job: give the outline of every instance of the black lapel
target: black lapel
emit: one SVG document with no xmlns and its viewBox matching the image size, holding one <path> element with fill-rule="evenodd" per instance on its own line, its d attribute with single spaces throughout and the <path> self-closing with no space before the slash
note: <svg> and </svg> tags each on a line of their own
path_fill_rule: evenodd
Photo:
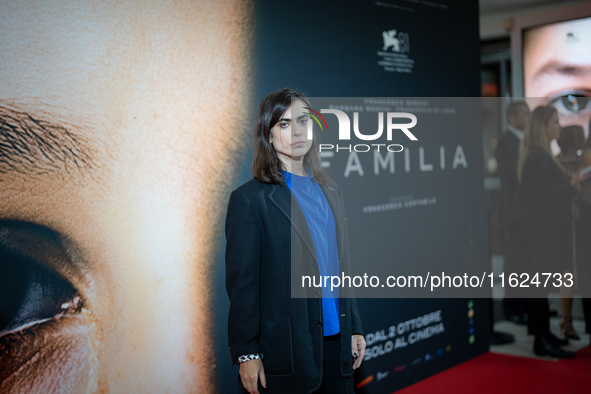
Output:
<svg viewBox="0 0 591 394">
<path fill-rule="evenodd" d="M 330 207 L 334 217 L 336 230 L 337 240 L 338 253 L 339 257 L 339 262 L 341 261 L 342 257 L 344 237 L 344 214 L 342 202 L 340 200 L 335 187 L 328 185 L 321 185 L 321 188 Z"/>
<path fill-rule="evenodd" d="M 316 262 L 317 263 L 313 240 L 305 217 L 295 198 L 286 184 L 281 185 L 273 185 L 268 197 L 271 201 L 291 223 L 294 230 L 298 235 Z M 339 262 L 342 258 L 344 231 L 344 215 L 343 208 L 335 187 L 327 185 L 321 185 L 322 190 L 334 216 L 337 238 L 337 245 L 339 253 Z"/>
<path fill-rule="evenodd" d="M 313 239 L 303 212 L 289 188 L 285 183 L 281 185 L 273 185 L 272 189 L 268 196 L 270 200 L 292 224 L 292 228 L 298 235 L 312 256 L 315 262 L 317 263 L 317 259 L 314 246 Z"/>
</svg>

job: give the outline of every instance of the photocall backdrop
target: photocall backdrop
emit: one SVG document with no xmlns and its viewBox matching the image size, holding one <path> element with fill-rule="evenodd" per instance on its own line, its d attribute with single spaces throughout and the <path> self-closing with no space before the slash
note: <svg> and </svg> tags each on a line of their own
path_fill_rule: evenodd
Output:
<svg viewBox="0 0 591 394">
<path fill-rule="evenodd" d="M 270 92 L 286 87 L 302 90 L 323 108 L 330 104 L 351 105 L 349 113 L 352 122 L 353 105 L 365 105 L 375 98 L 451 97 L 476 97 L 480 95 L 478 9 L 477 2 L 463 1 L 414 2 L 402 0 L 378 2 L 302 2 L 296 6 L 263 0 L 256 4 L 255 78 L 256 90 L 253 112 L 261 99 Z M 443 134 L 434 129 L 420 134 L 419 141 L 410 143 L 406 137 L 398 135 L 392 143 L 400 143 L 410 151 L 410 171 L 406 171 L 403 153 L 395 153 L 395 174 L 385 171 L 374 176 L 372 160 L 360 154 L 363 176 L 358 170 L 346 173 L 348 152 L 322 158 L 329 163 L 328 172 L 343 189 L 349 225 L 351 259 L 365 259 L 369 240 L 390 240 L 375 252 L 389 254 L 391 260 L 407 267 L 413 259 L 452 260 L 458 258 L 464 263 L 488 264 L 487 236 L 484 192 L 482 184 L 482 151 L 480 114 L 477 107 L 459 129 L 447 128 Z M 368 346 L 365 361 L 356 376 L 357 391 L 361 393 L 390 393 L 482 353 L 488 350 L 490 323 L 489 299 L 358 299 Z M 226 333 L 226 314 L 228 305 L 224 282 L 223 244 L 216 265 L 216 331 L 218 382 L 222 393 L 234 391 L 237 369 L 229 367 Z M 421 197 L 436 198 L 437 204 L 398 211 L 364 214 L 363 207 L 396 200 L 401 202 Z M 236 187 L 252 177 L 250 170 L 251 154 L 243 159 L 242 171 Z M 432 172 L 420 170 L 419 146 L 427 153 L 426 161 L 434 164 Z M 465 156 L 465 165 L 452 166 L 458 144 Z M 336 126 L 330 134 L 321 134 L 322 142 L 335 143 Z M 440 167 L 440 146 L 446 149 L 446 169 Z M 334 115 L 324 115 L 335 125 Z"/>
<path fill-rule="evenodd" d="M 383 97 L 479 97 L 478 3 L 470 0 L 404 0 L 292 3 L 263 0 L 250 3 L 241 1 L 147 2 L 133 0 L 93 2 L 76 1 L 44 2 L 5 1 L 0 4 L 0 225 L 0 392 L 236 392 L 238 368 L 231 366 L 227 343 L 228 301 L 224 286 L 223 210 L 230 190 L 250 179 L 252 137 L 239 132 L 253 127 L 257 103 L 268 93 L 286 87 L 302 90 L 310 96 L 357 99 Z M 446 244 L 452 256 L 479 261 L 487 259 L 482 172 L 480 130 L 468 128 L 446 136 L 428 132 L 420 136 L 419 144 L 409 145 L 410 171 L 402 171 L 404 156 L 396 156 L 396 172 L 377 175 L 344 174 L 344 156 L 331 158 L 330 175 L 344 188 L 354 258 L 362 259 L 363 240 L 383 224 L 392 231 L 391 245 L 403 266 L 412 256 L 437 260 Z M 367 356 L 355 379 L 361 393 L 391 392 L 488 350 L 489 304 L 485 299 L 363 299 L 359 301 L 368 347 Z M 363 216 L 363 208 L 383 199 L 437 196 L 437 205 Z M 427 161 L 436 164 L 440 145 L 447 149 L 447 168 L 421 172 L 416 149 L 424 147 Z M 454 169 L 450 162 L 460 143 L 466 163 Z"/>
</svg>

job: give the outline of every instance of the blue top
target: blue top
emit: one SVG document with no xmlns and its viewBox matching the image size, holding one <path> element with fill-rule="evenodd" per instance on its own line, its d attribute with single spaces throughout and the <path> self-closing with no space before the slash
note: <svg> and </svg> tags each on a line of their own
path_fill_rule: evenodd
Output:
<svg viewBox="0 0 591 394">
<path fill-rule="evenodd" d="M 309 172 L 307 177 L 295 175 L 282 170 L 286 182 L 303 212 L 312 236 L 321 278 L 325 276 L 340 276 L 339 263 L 334 215 L 318 183 L 313 180 Z M 327 280 L 327 287 L 322 287 L 322 300 L 324 327 L 324 336 L 337 335 L 340 331 L 340 308 L 339 289 L 335 288 L 331 293 L 330 280 Z"/>
</svg>

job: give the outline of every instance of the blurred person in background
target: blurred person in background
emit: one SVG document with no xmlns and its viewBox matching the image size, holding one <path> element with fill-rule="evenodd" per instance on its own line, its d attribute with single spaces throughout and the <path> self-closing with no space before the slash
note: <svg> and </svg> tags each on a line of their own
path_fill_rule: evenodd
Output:
<svg viewBox="0 0 591 394">
<path fill-rule="evenodd" d="M 591 279 L 591 179 L 585 181 L 581 184 L 580 201 L 580 210 L 578 219 L 575 223 L 578 286 L 585 295 L 582 299 L 584 316 L 586 325 L 585 330 L 587 334 L 591 333 L 591 297 L 589 299 Z M 580 168 L 583 169 L 591 166 L 591 138 L 587 138 L 580 157 Z"/>
<path fill-rule="evenodd" d="M 499 175 L 501 179 L 502 199 L 502 214 L 504 227 L 505 245 L 505 259 L 504 270 L 506 274 L 524 272 L 523 230 L 518 220 L 512 220 L 511 213 L 514 203 L 518 182 L 517 171 L 519 156 L 519 148 L 530 113 L 529 107 L 522 101 L 510 102 L 507 108 L 507 129 L 501 138 L 496 150 L 496 156 L 499 166 Z M 527 324 L 527 299 L 518 297 L 519 288 L 507 287 L 503 302 L 504 314 L 506 320 L 519 324 Z"/>
<path fill-rule="evenodd" d="M 580 158 L 578 152 L 582 149 L 585 144 L 585 137 L 583 127 L 574 125 L 561 128 L 560 137 L 557 141 L 561 151 L 557 158 L 566 173 L 567 176 L 570 180 L 578 172 L 580 165 Z M 569 287 L 563 286 L 560 288 L 561 296 L 561 301 L 563 314 L 560 319 L 560 323 L 561 331 L 566 338 L 570 339 L 579 340 L 580 338 L 573 326 L 572 321 L 572 308 L 575 286 Z M 573 221 L 579 220 L 580 204 L 580 189 L 579 187 L 573 198 L 572 207 Z M 568 270 L 564 271 L 574 274 L 574 269 Z M 575 259 L 577 259 L 576 253 L 574 253 Z M 573 233 L 574 231 L 574 221 L 573 223 Z"/>
<path fill-rule="evenodd" d="M 580 177 L 578 172 L 574 178 L 569 179 L 561 165 L 551 152 L 550 142 L 560 137 L 560 126 L 556 109 L 548 106 L 541 106 L 534 110 L 526 126 L 524 136 L 520 146 L 520 153 L 518 165 L 518 176 L 519 184 L 514 209 L 514 215 L 524 225 L 526 237 L 527 259 L 530 265 L 530 279 L 537 273 L 549 272 L 562 274 L 567 269 L 571 269 L 572 261 L 572 199 L 575 193 L 575 187 L 591 176 Z M 550 332 L 550 315 L 547 294 L 548 289 L 542 287 L 538 293 L 534 294 L 538 298 L 529 298 L 528 329 L 535 336 L 533 348 L 535 354 L 542 356 L 547 355 L 558 358 L 574 358 L 574 353 L 562 349 L 560 340 Z"/>
</svg>

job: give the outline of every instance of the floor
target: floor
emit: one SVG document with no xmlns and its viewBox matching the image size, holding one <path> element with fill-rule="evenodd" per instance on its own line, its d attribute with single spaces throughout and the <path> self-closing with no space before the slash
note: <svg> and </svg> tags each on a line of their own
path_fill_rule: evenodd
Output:
<svg viewBox="0 0 591 394">
<path fill-rule="evenodd" d="M 591 348 L 589 348 L 589 335 L 584 333 L 581 299 L 574 298 L 573 309 L 574 327 L 581 337 L 579 341 L 570 340 L 565 349 L 578 351 L 575 358 L 559 360 L 548 357 L 537 357 L 533 352 L 533 336 L 527 335 L 527 326 L 504 321 L 503 316 L 502 300 L 498 298 L 493 303 L 495 322 L 495 330 L 513 334 L 516 341 L 511 344 L 491 347 L 489 352 L 469 360 L 399 391 L 395 394 L 451 393 L 458 394 L 494 394 L 498 393 L 513 394 L 570 393 L 591 393 Z M 560 300 L 557 294 L 550 296 L 550 309 L 556 311 L 558 316 L 562 314 Z M 554 316 L 551 320 L 551 330 L 560 338 L 559 318 Z"/>
<path fill-rule="evenodd" d="M 533 343 L 534 337 L 527 334 L 527 326 L 521 325 L 506 321 L 503 318 L 502 302 L 496 299 L 493 304 L 495 320 L 495 331 L 512 334 L 515 338 L 515 342 L 505 345 L 491 346 L 490 351 L 494 353 L 512 355 L 533 358 L 550 361 L 559 361 L 557 359 L 536 356 L 533 352 Z M 568 345 L 562 347 L 566 350 L 576 351 L 590 344 L 590 335 L 585 333 L 585 325 L 583 320 L 581 298 L 575 298 L 573 302 L 573 325 L 575 329 L 581 337 L 580 341 L 570 340 Z M 559 317 L 551 317 L 550 325 L 552 332 L 557 336 L 562 338 L 559 323 Z M 560 299 L 553 297 L 559 295 L 551 295 L 550 302 L 550 309 L 558 311 L 558 316 L 562 314 Z"/>
<path fill-rule="evenodd" d="M 451 393 L 456 394 L 543 394 L 547 393 L 556 394 L 587 394 L 591 392 L 591 348 L 585 346 L 577 352 L 576 357 L 571 359 L 564 359 L 555 362 L 548 359 L 541 360 L 528 357 L 515 356 L 488 352 L 421 381 L 395 393 L 397 394 Z"/>
</svg>

